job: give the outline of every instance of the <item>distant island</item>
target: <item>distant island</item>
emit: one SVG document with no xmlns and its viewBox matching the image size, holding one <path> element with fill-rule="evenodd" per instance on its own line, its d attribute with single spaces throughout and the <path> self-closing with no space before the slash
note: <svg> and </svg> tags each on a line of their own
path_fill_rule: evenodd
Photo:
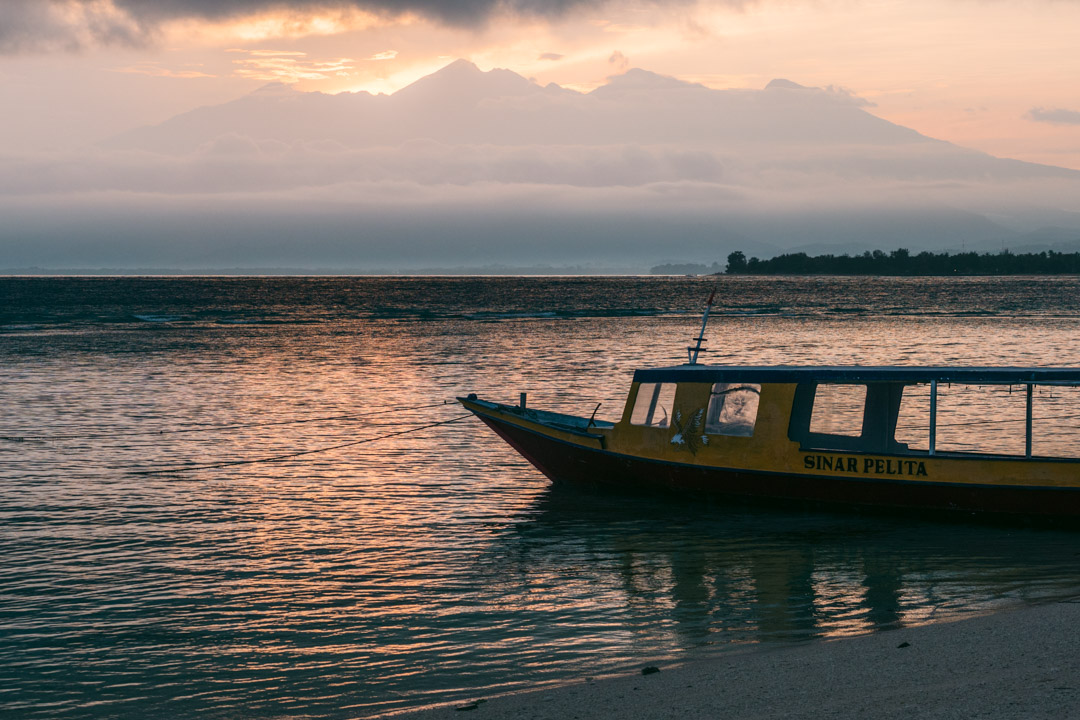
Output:
<svg viewBox="0 0 1080 720">
<path fill-rule="evenodd" d="M 1080 274 L 1080 252 L 1066 253 L 1051 251 L 1015 254 L 1007 250 L 997 253 L 964 252 L 955 254 L 923 252 L 914 255 L 902 248 L 888 252 L 880 250 L 867 251 L 860 255 L 826 255 L 810 256 L 805 253 L 782 254 L 770 259 L 747 258 L 742 251 L 730 252 L 723 273 L 734 275 L 854 275 L 909 276 L 1045 275 Z M 653 267 L 652 274 L 721 274 L 718 262 L 709 266 L 702 264 L 672 264 Z"/>
</svg>

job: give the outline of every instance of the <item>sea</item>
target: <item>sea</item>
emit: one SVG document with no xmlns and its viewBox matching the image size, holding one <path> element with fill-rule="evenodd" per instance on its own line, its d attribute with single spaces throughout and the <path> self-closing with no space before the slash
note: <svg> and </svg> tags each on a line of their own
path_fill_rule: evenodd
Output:
<svg viewBox="0 0 1080 720">
<path fill-rule="evenodd" d="M 556 488 L 453 400 L 466 394 L 564 412 L 618 419 L 635 368 L 683 363 L 708 293 L 718 291 L 705 346 L 711 363 L 1080 366 L 1080 279 L 1073 277 L 944 278 L 636 277 L 2 277 L 0 281 L 0 716 L 7 718 L 358 718 L 683 662 L 744 648 L 882 632 L 959 618 L 1080 595 L 1080 534 L 1064 528 L 793 508 L 746 507 L 726 502 Z"/>
</svg>

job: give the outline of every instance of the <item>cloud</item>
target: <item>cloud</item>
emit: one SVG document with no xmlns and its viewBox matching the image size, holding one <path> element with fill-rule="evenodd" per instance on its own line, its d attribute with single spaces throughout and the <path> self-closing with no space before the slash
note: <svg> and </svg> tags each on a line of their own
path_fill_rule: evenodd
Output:
<svg viewBox="0 0 1080 720">
<path fill-rule="evenodd" d="M 408 268 L 471 264 L 599 264 L 646 268 L 664 259 L 712 260 L 736 249 L 760 255 L 815 242 L 891 248 L 1000 247 L 993 242 L 1017 237 L 986 219 L 984 211 L 999 220 L 1032 205 L 1043 224 L 1049 207 L 1077 208 L 1077 178 L 1040 176 L 990 177 L 997 160 L 985 156 L 968 170 L 919 162 L 909 147 L 880 148 L 869 158 L 865 147 L 835 148 L 819 157 L 788 147 L 756 163 L 753 153 L 636 144 L 503 146 L 452 144 L 418 140 L 391 146 L 352 148 L 328 140 L 286 143 L 229 132 L 184 155 L 90 149 L 82 153 L 0 155 L 0 267 L 301 267 Z M 1080 215 L 1057 212 L 1055 222 L 1068 215 L 1080 236 Z M 926 148 L 932 157 L 948 148 Z"/>
<path fill-rule="evenodd" d="M 293 83 L 303 80 L 320 80 L 335 77 L 348 77 L 354 68 L 352 58 L 337 58 L 326 60 L 307 60 L 307 53 L 292 51 L 279 52 L 262 50 L 249 51 L 249 57 L 232 61 L 237 67 L 235 74 L 240 77 L 271 82 Z"/>
<path fill-rule="evenodd" d="M 256 57 L 306 57 L 308 53 L 300 51 L 288 51 L 266 50 L 257 49 L 248 51 L 242 50 L 230 50 L 230 52 L 245 52 Z"/>
<path fill-rule="evenodd" d="M 629 66 L 629 59 L 620 51 L 615 51 L 608 59 L 609 63 L 615 66 L 616 69 L 620 71 L 626 70 Z"/>
<path fill-rule="evenodd" d="M 383 18 L 418 16 L 446 25 L 461 27 L 482 25 L 493 16 L 501 13 L 544 18 L 559 17 L 577 8 L 602 6 L 608 0 L 0 0 L 0 53 L 59 50 L 75 50 L 94 45 L 141 45 L 150 42 L 165 23 L 181 20 L 222 22 L 262 15 L 288 19 L 295 27 L 304 27 L 303 19 L 321 14 L 344 18 L 356 12 Z"/>
<path fill-rule="evenodd" d="M 138 151 L 110 153 L 98 150 L 61 156 L 55 155 L 0 156 L 0 197 L 103 192 L 141 192 L 167 194 L 204 194 L 286 192 L 306 188 L 331 188 L 360 183 L 371 185 L 403 183 L 416 187 L 468 187 L 480 184 L 591 188 L 641 187 L 657 183 L 685 183 L 714 184 L 724 181 L 724 161 L 717 153 L 665 147 L 608 146 L 596 147 L 564 146 L 491 147 L 418 141 L 387 147 L 351 148 L 332 141 L 292 142 L 261 140 L 237 133 L 228 133 L 213 139 L 186 156 L 168 156 Z"/>
<path fill-rule="evenodd" d="M 377 53 L 370 57 L 370 60 L 377 61 L 394 60 L 397 56 L 399 51 L 393 50 L 386 51 Z"/>
<path fill-rule="evenodd" d="M 556 61 L 561 59 L 565 56 L 562 54 L 551 52 L 542 53 L 538 56 L 538 60 Z"/>
<path fill-rule="evenodd" d="M 153 77 L 162 77 L 184 79 L 213 78 L 215 75 L 192 69 L 172 69 L 164 67 L 155 62 L 144 62 L 131 66 L 117 68 L 113 71 L 120 73 L 145 75 Z"/>
<path fill-rule="evenodd" d="M 152 35 L 151 26 L 140 21 L 138 16 L 125 11 L 107 0 L 4 0 L 0 5 L 0 53 L 12 53 L 35 50 L 76 50 L 88 45 L 103 45 L 118 44 L 131 46 L 145 44 Z"/>
<path fill-rule="evenodd" d="M 845 87 L 834 85 L 829 85 L 824 88 L 824 91 L 839 102 L 844 102 L 859 107 L 876 107 L 876 103 L 859 96 L 853 91 Z"/>
<path fill-rule="evenodd" d="M 406 268 L 476 264 L 598 264 L 646 268 L 665 258 L 709 262 L 737 248 L 758 256 L 811 243 L 844 244 L 860 248 L 905 246 L 914 250 L 958 246 L 998 249 L 1001 239 L 1018 237 L 971 211 L 943 206 L 941 190 L 922 200 L 902 196 L 895 187 L 859 188 L 861 203 L 852 201 L 850 188 L 832 185 L 804 193 L 782 194 L 685 181 L 596 187 L 484 181 L 447 185 L 388 179 L 345 181 L 326 186 L 287 188 L 269 184 L 258 192 L 201 188 L 162 193 L 159 188 L 85 191 L 60 194 L 0 196 L 0 267 L 301 267 Z M 999 218 L 1017 198 L 1017 189 L 1032 193 L 1040 187 L 1001 187 L 993 197 L 977 192 Z M 238 140 L 235 157 L 256 161 L 258 151 Z M 130 169 L 137 172 L 143 161 L 132 156 Z M 183 164 L 168 167 L 179 176 L 185 173 Z M 218 175 L 236 165 L 232 162 L 219 168 Z M 57 163 L 56 170 L 75 174 Z"/>
<path fill-rule="evenodd" d="M 1030 110 L 1027 114 L 1027 118 L 1034 121 L 1053 124 L 1074 125 L 1080 125 L 1080 111 L 1069 110 L 1060 108 L 1047 110 L 1040 107 L 1037 107 Z"/>
</svg>

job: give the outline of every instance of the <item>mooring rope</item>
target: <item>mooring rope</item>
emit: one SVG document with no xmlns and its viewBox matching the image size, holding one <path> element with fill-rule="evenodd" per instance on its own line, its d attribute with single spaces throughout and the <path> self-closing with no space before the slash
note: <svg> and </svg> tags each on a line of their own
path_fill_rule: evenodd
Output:
<svg viewBox="0 0 1080 720">
<path fill-rule="evenodd" d="M 262 458 L 248 460 L 226 461 L 206 464 L 144 470 L 128 470 L 129 475 L 145 475 L 168 474 L 262 463 L 276 462 L 293 458 L 325 452 L 372 442 L 457 422 L 472 417 L 472 414 L 465 414 L 451 419 L 410 428 L 378 436 L 325 447 Z"/>
<path fill-rule="evenodd" d="M 169 430 L 144 430 L 104 432 L 99 430 L 92 433 L 80 434 L 36 435 L 0 435 L 0 440 L 13 442 L 40 441 L 46 442 L 83 439 L 96 439 L 118 437 L 152 436 L 208 432 L 321 422 L 353 420 L 391 413 L 433 408 L 449 405 L 454 401 L 446 400 L 438 403 L 398 407 L 363 413 L 356 413 L 289 420 L 214 425 L 208 424 Z"/>
</svg>

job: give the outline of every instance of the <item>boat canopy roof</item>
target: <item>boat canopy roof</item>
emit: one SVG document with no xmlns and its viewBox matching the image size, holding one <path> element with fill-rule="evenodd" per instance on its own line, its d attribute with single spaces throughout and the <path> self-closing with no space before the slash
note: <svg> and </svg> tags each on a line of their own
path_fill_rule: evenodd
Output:
<svg viewBox="0 0 1080 720">
<path fill-rule="evenodd" d="M 635 370 L 633 382 L 648 383 L 677 383 L 681 382 L 714 383 L 720 382 L 735 383 L 868 383 L 873 382 L 912 383 L 926 383 L 932 381 L 974 384 L 1047 384 L 1080 385 L 1080 368 L 1024 367 L 976 367 L 862 366 L 746 366 L 694 365 L 685 365 Z"/>
</svg>

